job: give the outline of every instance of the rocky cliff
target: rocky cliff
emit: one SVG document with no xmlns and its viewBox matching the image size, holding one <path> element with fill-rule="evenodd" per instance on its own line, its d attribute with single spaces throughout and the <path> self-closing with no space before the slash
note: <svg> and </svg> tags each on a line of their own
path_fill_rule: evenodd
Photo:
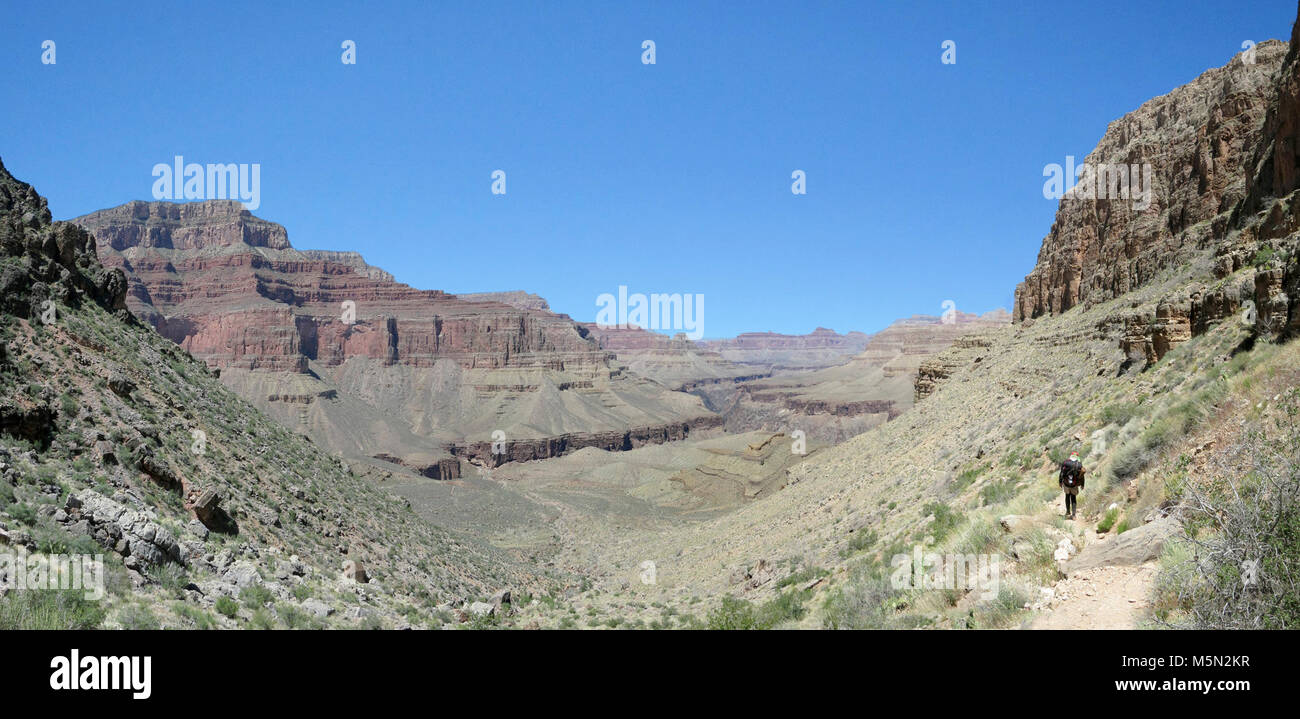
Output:
<svg viewBox="0 0 1300 719">
<path fill-rule="evenodd" d="M 401 285 L 354 253 L 294 250 L 283 227 L 255 217 L 234 202 L 214 201 L 186 205 L 134 202 L 73 220 L 95 234 L 106 265 L 121 268 L 129 279 L 128 307 L 168 338 L 222 372 L 222 380 L 274 416 L 352 454 L 395 459 L 433 477 L 458 476 L 451 449 L 481 442 L 537 444 L 542 454 L 572 444 L 556 437 L 648 431 L 647 437 L 671 437 L 685 428 L 709 426 L 712 414 L 697 400 L 630 373 L 571 319 L 545 311 L 545 300 L 519 292 L 458 296 Z"/>
<path fill-rule="evenodd" d="M 1013 314 L 1016 321 L 1063 312 L 1080 304 L 1107 301 L 1152 281 L 1162 269 L 1189 261 L 1199 251 L 1215 249 L 1238 241 L 1231 231 L 1231 211 L 1249 195 L 1272 192 L 1275 185 L 1295 182 L 1286 159 L 1274 164 L 1254 189 L 1243 178 L 1254 175 L 1266 114 L 1278 102 L 1275 78 L 1289 54 L 1285 43 L 1270 40 L 1256 46 L 1253 64 L 1242 54 L 1223 67 L 1207 70 L 1192 82 L 1151 100 L 1111 124 L 1096 147 L 1083 161 L 1091 165 L 1151 165 L 1152 197 L 1148 207 L 1109 193 L 1106 199 L 1063 198 L 1050 232 L 1043 241 L 1035 267 L 1017 289 Z M 1244 266 L 1245 252 L 1219 255 L 1221 277 Z M 1281 118 L 1273 120 L 1284 136 L 1275 148 L 1289 153 L 1289 124 Z"/>
</svg>

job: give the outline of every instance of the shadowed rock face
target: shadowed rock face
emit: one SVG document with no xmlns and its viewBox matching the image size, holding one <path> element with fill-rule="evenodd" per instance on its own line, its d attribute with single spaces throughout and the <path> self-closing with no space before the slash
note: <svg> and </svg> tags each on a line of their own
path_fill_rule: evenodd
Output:
<svg viewBox="0 0 1300 719">
<path fill-rule="evenodd" d="M 1287 53 L 1287 44 L 1270 40 L 1255 47 L 1255 63 L 1247 64 L 1240 55 L 1224 67 L 1208 70 L 1192 82 L 1148 102 L 1111 124 L 1095 149 L 1084 160 L 1094 166 L 1101 163 L 1150 164 L 1153 174 L 1151 203 L 1144 209 L 1137 209 L 1131 201 L 1119 199 L 1098 200 L 1062 199 L 1051 231 L 1044 240 L 1035 267 L 1017 289 L 1013 314 L 1016 321 L 1063 312 L 1081 303 L 1105 301 L 1147 284 L 1164 268 L 1187 261 L 1189 252 L 1225 243 L 1230 230 L 1228 212 L 1252 190 L 1241 178 L 1252 174 L 1252 160 L 1269 107 L 1276 94 L 1273 80 Z M 1284 137 L 1273 149 L 1282 155 L 1257 192 L 1294 184 L 1294 152 L 1287 139 L 1295 132 L 1287 120 L 1277 120 Z M 1221 256 L 1221 277 L 1243 266 L 1243 255 Z"/>
<path fill-rule="evenodd" d="M 105 264 L 122 268 L 131 281 L 127 305 L 166 336 L 222 372 L 224 382 L 273 415 L 346 452 L 396 461 L 431 476 L 456 476 L 451 454 L 478 459 L 479 453 L 465 449 L 505 433 L 506 458 L 548 456 L 576 445 L 569 437 L 635 434 L 649 441 L 673 439 L 684 429 L 704 427 L 717 420 L 698 400 L 629 373 L 568 317 L 545 311 L 545 300 L 522 292 L 458 296 L 435 290 L 419 290 L 394 281 L 389 273 L 369 265 L 357 253 L 294 250 L 281 226 L 253 217 L 236 202 L 214 201 L 186 205 L 134 202 L 73 220 L 95 233 Z"/>
<path fill-rule="evenodd" d="M 39 317 L 49 299 L 76 306 L 85 298 L 111 311 L 124 311 L 127 285 L 122 272 L 103 267 L 96 255 L 94 239 L 82 228 L 70 223 L 52 222 L 46 201 L 31 186 L 12 177 L 0 162 L 0 259 L 5 260 L 0 270 L 0 310 L 25 318 Z"/>
</svg>

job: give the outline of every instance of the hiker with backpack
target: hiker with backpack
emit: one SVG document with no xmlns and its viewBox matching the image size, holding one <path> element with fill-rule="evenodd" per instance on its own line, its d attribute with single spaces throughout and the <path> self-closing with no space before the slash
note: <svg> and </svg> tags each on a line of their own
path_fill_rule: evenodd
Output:
<svg viewBox="0 0 1300 719">
<path fill-rule="evenodd" d="M 1084 485 L 1084 480 L 1086 471 L 1080 460 L 1078 452 L 1072 452 L 1069 457 L 1061 466 L 1058 482 L 1065 492 L 1065 501 L 1066 517 L 1074 520 L 1077 507 L 1077 496 L 1080 490 Z"/>
</svg>

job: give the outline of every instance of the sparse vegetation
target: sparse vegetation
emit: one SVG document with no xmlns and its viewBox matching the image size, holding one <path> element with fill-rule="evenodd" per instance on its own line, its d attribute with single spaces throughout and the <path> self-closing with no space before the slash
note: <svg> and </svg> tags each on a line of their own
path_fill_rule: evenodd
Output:
<svg viewBox="0 0 1300 719">
<path fill-rule="evenodd" d="M 1300 389 L 1292 388 L 1281 394 L 1271 412 L 1246 430 L 1236 450 L 1222 460 L 1206 483 L 1186 482 L 1183 495 L 1186 504 L 1184 541 L 1164 553 L 1157 605 L 1162 621 L 1178 626 L 1221 629 L 1226 628 L 1278 629 L 1300 627 L 1300 502 L 1300 469 L 1295 462 L 1300 453 Z"/>
</svg>

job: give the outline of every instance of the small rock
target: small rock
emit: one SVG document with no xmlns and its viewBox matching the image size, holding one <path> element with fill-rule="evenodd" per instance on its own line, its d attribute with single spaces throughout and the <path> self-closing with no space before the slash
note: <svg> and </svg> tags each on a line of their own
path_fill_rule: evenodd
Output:
<svg viewBox="0 0 1300 719">
<path fill-rule="evenodd" d="M 1030 521 L 1030 518 L 1022 515 L 1007 515 L 999 518 L 999 523 L 1004 531 L 1009 532 L 1013 532 L 1018 528 Z"/>
<path fill-rule="evenodd" d="M 204 540 L 208 539 L 209 533 L 208 528 L 201 522 L 197 519 L 192 519 L 186 526 L 187 530 L 192 534 Z"/>
</svg>

